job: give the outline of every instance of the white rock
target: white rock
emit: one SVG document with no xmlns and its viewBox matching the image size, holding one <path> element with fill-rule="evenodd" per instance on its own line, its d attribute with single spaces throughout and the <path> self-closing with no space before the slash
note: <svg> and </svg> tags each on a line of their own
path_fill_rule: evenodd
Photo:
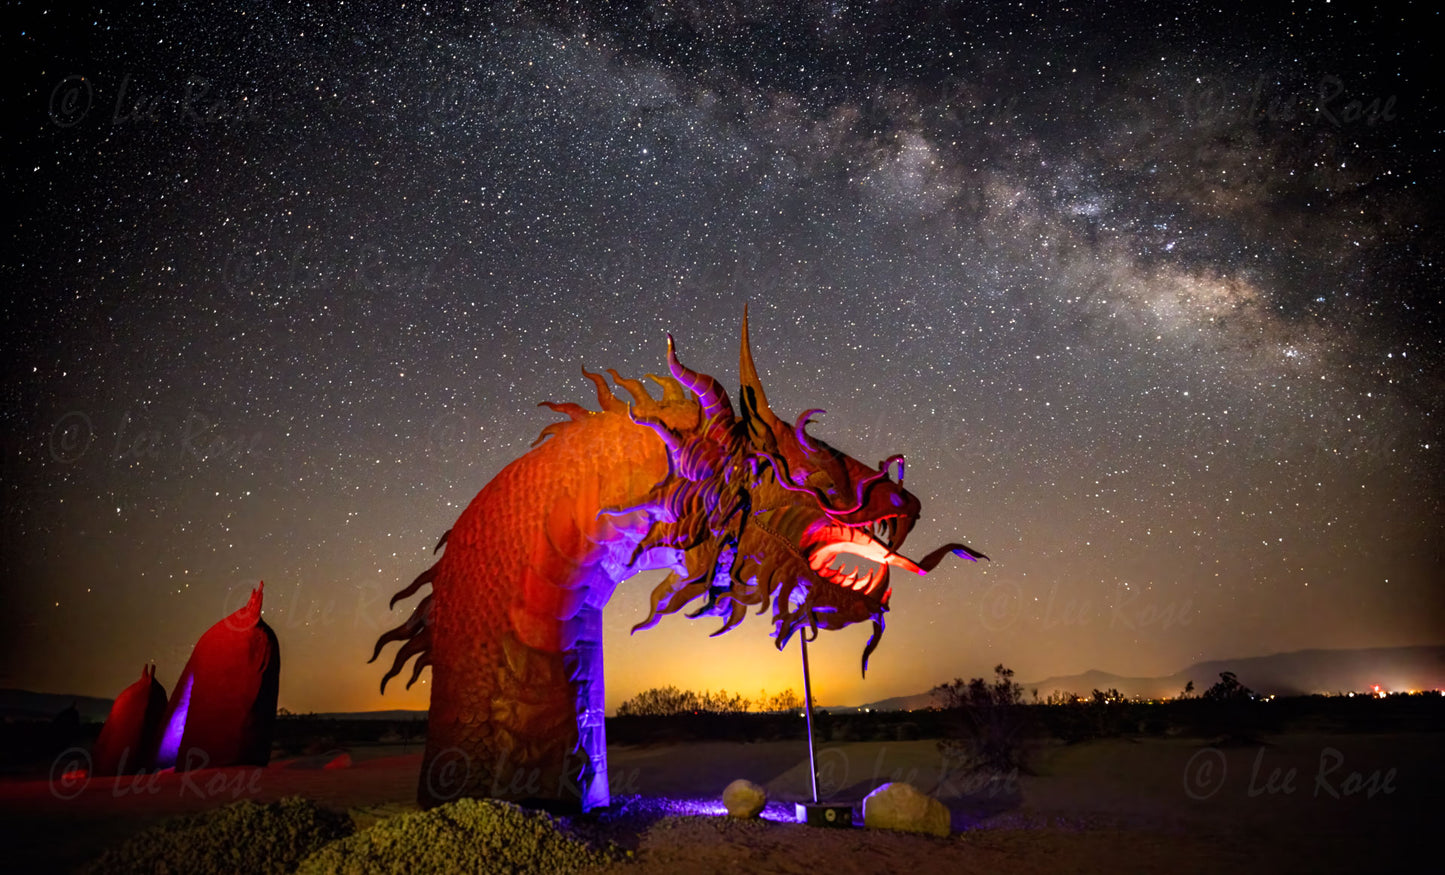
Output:
<svg viewBox="0 0 1445 875">
<path fill-rule="evenodd" d="M 744 779 L 738 779 L 727 786 L 723 793 L 723 801 L 730 816 L 741 818 L 753 818 L 759 816 L 765 805 L 767 798 L 765 788 Z"/>
<path fill-rule="evenodd" d="M 895 782 L 882 785 L 869 794 L 862 803 L 865 827 L 924 833 L 945 837 L 950 834 L 950 812 L 940 801 L 922 793 L 908 783 Z"/>
</svg>

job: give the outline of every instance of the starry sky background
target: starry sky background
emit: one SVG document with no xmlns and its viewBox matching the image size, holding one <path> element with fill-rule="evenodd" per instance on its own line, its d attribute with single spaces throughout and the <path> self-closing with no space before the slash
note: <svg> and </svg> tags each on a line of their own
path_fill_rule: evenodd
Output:
<svg viewBox="0 0 1445 875">
<path fill-rule="evenodd" d="M 480 487 L 556 419 L 538 400 L 594 402 L 579 368 L 660 371 L 671 331 L 686 363 L 735 387 L 740 314 L 751 303 L 755 357 L 779 414 L 826 408 L 813 433 L 868 462 L 900 451 L 925 510 L 906 553 L 961 539 L 994 557 L 988 566 L 951 561 L 926 578 L 896 579 L 889 627 L 864 682 L 857 671 L 867 628 L 830 633 L 813 648 L 815 693 L 824 704 L 861 704 L 1008 664 L 1022 681 L 1094 668 L 1140 676 L 1169 674 L 1196 661 L 1294 650 L 1442 642 L 1440 96 L 1428 3 L 1388 15 L 1346 3 L 1294 3 L 1265 10 L 1207 4 L 803 4 L 699 3 L 436 10 L 424 4 L 268 4 L 199 10 L 5 7 L 4 44 L 19 68 L 3 95 L 4 182 L 12 204 L 4 266 L 3 527 L 0 686 L 113 697 L 152 659 L 169 690 L 198 636 L 266 580 L 265 616 L 282 642 L 281 705 L 295 711 L 426 707 L 427 684 L 378 695 L 382 664 L 366 666 L 375 637 L 410 613 L 385 601 L 429 564 L 432 546 Z M 779 655 L 762 617 L 709 641 L 718 620 L 673 617 L 630 639 L 656 575 L 624 583 L 607 611 L 609 705 L 654 685 L 755 692 L 801 686 L 796 647 Z"/>
</svg>

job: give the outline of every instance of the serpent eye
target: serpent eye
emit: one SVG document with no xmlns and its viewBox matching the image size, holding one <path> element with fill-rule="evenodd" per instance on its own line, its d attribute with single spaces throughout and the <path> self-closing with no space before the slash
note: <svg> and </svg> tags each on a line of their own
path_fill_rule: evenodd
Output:
<svg viewBox="0 0 1445 875">
<path fill-rule="evenodd" d="M 836 491 L 836 485 L 833 479 L 826 471 L 819 470 L 810 474 L 805 481 L 805 485 L 833 495 Z"/>
</svg>

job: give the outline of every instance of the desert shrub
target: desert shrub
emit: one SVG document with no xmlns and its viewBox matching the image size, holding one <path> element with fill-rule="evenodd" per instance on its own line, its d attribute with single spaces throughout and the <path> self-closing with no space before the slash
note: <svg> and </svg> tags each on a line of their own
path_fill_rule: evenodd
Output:
<svg viewBox="0 0 1445 875">
<path fill-rule="evenodd" d="M 1196 731 L 1209 735 L 1221 735 L 1237 738 L 1245 742 L 1252 741 L 1253 734 L 1264 728 L 1264 704 L 1254 692 L 1239 682 L 1235 674 L 1227 671 L 1220 673 L 1220 680 L 1207 690 L 1196 700 L 1186 703 L 1190 705 Z"/>
<path fill-rule="evenodd" d="M 1203 695 L 1204 701 L 1219 703 L 1250 702 L 1258 698 L 1253 691 L 1239 682 L 1235 673 L 1227 671 L 1220 673 L 1220 681 L 1211 686 Z"/>
<path fill-rule="evenodd" d="M 700 697 L 701 710 L 714 713 L 746 713 L 751 707 L 753 702 L 740 694 L 730 694 L 725 690 L 721 690 L 716 693 L 705 691 Z"/>
<path fill-rule="evenodd" d="M 1113 687 L 1108 690 L 1095 689 L 1088 697 L 1070 693 L 1056 693 L 1049 696 L 1046 704 L 1038 706 L 1034 709 L 1038 719 L 1049 734 L 1071 744 L 1098 738 L 1114 737 L 1146 731 L 1142 722 L 1149 706 L 1130 700 Z M 1163 732 L 1165 727 L 1160 723 L 1156 731 Z"/>
<path fill-rule="evenodd" d="M 760 691 L 757 699 L 750 699 L 739 694 L 730 694 L 726 690 L 697 692 L 670 686 L 653 688 L 639 693 L 619 706 L 616 713 L 617 717 L 649 717 L 704 713 L 727 714 L 740 714 L 755 710 L 759 712 L 799 712 L 803 707 L 803 701 L 792 688 L 771 696 L 764 690 Z M 818 708 L 815 696 L 812 704 Z"/>
<path fill-rule="evenodd" d="M 694 712 L 699 710 L 699 700 L 696 692 L 679 690 L 674 685 L 646 690 L 623 703 L 618 709 L 617 716 L 659 716 Z"/>
<path fill-rule="evenodd" d="M 791 687 L 770 697 L 760 692 L 759 703 L 760 710 L 772 712 L 788 712 L 797 711 L 803 708 L 804 702 Z M 814 707 L 817 707 L 816 698 L 814 696 Z"/>
<path fill-rule="evenodd" d="M 429 873 L 433 872 L 538 873 L 574 872 L 584 868 L 607 865 L 621 854 L 613 847 L 599 848 L 565 831 L 560 822 L 549 815 L 497 800 L 464 798 L 429 810 L 394 816 L 349 837 L 325 846 L 301 862 L 297 875 L 328 873 Z"/>
<path fill-rule="evenodd" d="M 960 679 L 935 687 L 932 692 L 956 718 L 954 735 L 939 742 L 940 749 L 949 759 L 965 764 L 969 769 L 1005 772 L 1026 768 L 1025 730 L 1027 723 L 1021 686 L 1012 681 L 1014 671 L 999 664 L 995 669 L 995 682 L 990 684 L 980 677 L 967 682 Z"/>
<path fill-rule="evenodd" d="M 620 705 L 616 715 L 623 717 L 644 717 L 699 713 L 703 712 L 724 714 L 745 713 L 752 707 L 752 701 L 738 694 L 730 694 L 725 690 L 699 693 L 689 690 L 680 690 L 675 685 L 643 691 Z"/>
<path fill-rule="evenodd" d="M 1040 713 L 1047 730 L 1051 735 L 1071 744 L 1098 737 L 1099 733 L 1097 706 L 1092 702 L 1072 693 L 1050 696 L 1049 703 L 1043 706 Z"/>
<path fill-rule="evenodd" d="M 141 833 L 104 852 L 82 871 L 93 873 L 198 873 L 291 873 L 302 859 L 327 843 L 353 833 L 352 821 L 344 814 L 329 811 L 302 797 L 290 797 L 268 805 L 242 800 L 208 812 L 171 819 Z"/>
</svg>

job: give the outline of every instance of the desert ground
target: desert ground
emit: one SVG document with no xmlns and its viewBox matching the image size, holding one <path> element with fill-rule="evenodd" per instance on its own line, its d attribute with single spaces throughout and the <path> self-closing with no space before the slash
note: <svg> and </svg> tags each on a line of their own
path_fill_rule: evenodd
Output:
<svg viewBox="0 0 1445 875">
<path fill-rule="evenodd" d="M 954 833 L 946 838 L 863 829 L 822 829 L 791 823 L 791 803 L 809 796 L 807 751 L 803 741 L 701 742 L 610 749 L 614 810 L 592 818 L 592 826 L 635 854 L 604 871 L 629 872 L 911 872 L 1396 872 L 1425 850 L 1445 783 L 1439 735 L 1431 733 L 1365 734 L 1292 733 L 1255 739 L 1113 738 L 1035 749 L 1029 773 L 985 779 L 951 769 L 934 740 L 822 744 L 817 752 L 821 797 L 855 803 L 883 781 L 905 780 L 949 806 Z M 419 745 L 352 747 L 338 767 L 326 768 L 341 752 L 280 760 L 263 769 L 240 768 L 122 778 L 34 777 L 0 781 L 0 811 L 7 834 L 6 871 L 67 871 L 85 863 L 109 845 L 171 816 L 215 808 L 243 798 L 263 803 L 298 794 L 352 816 L 359 828 L 412 809 L 421 757 Z M 720 790 L 737 777 L 766 786 L 770 801 L 760 821 L 726 819 Z"/>
</svg>

